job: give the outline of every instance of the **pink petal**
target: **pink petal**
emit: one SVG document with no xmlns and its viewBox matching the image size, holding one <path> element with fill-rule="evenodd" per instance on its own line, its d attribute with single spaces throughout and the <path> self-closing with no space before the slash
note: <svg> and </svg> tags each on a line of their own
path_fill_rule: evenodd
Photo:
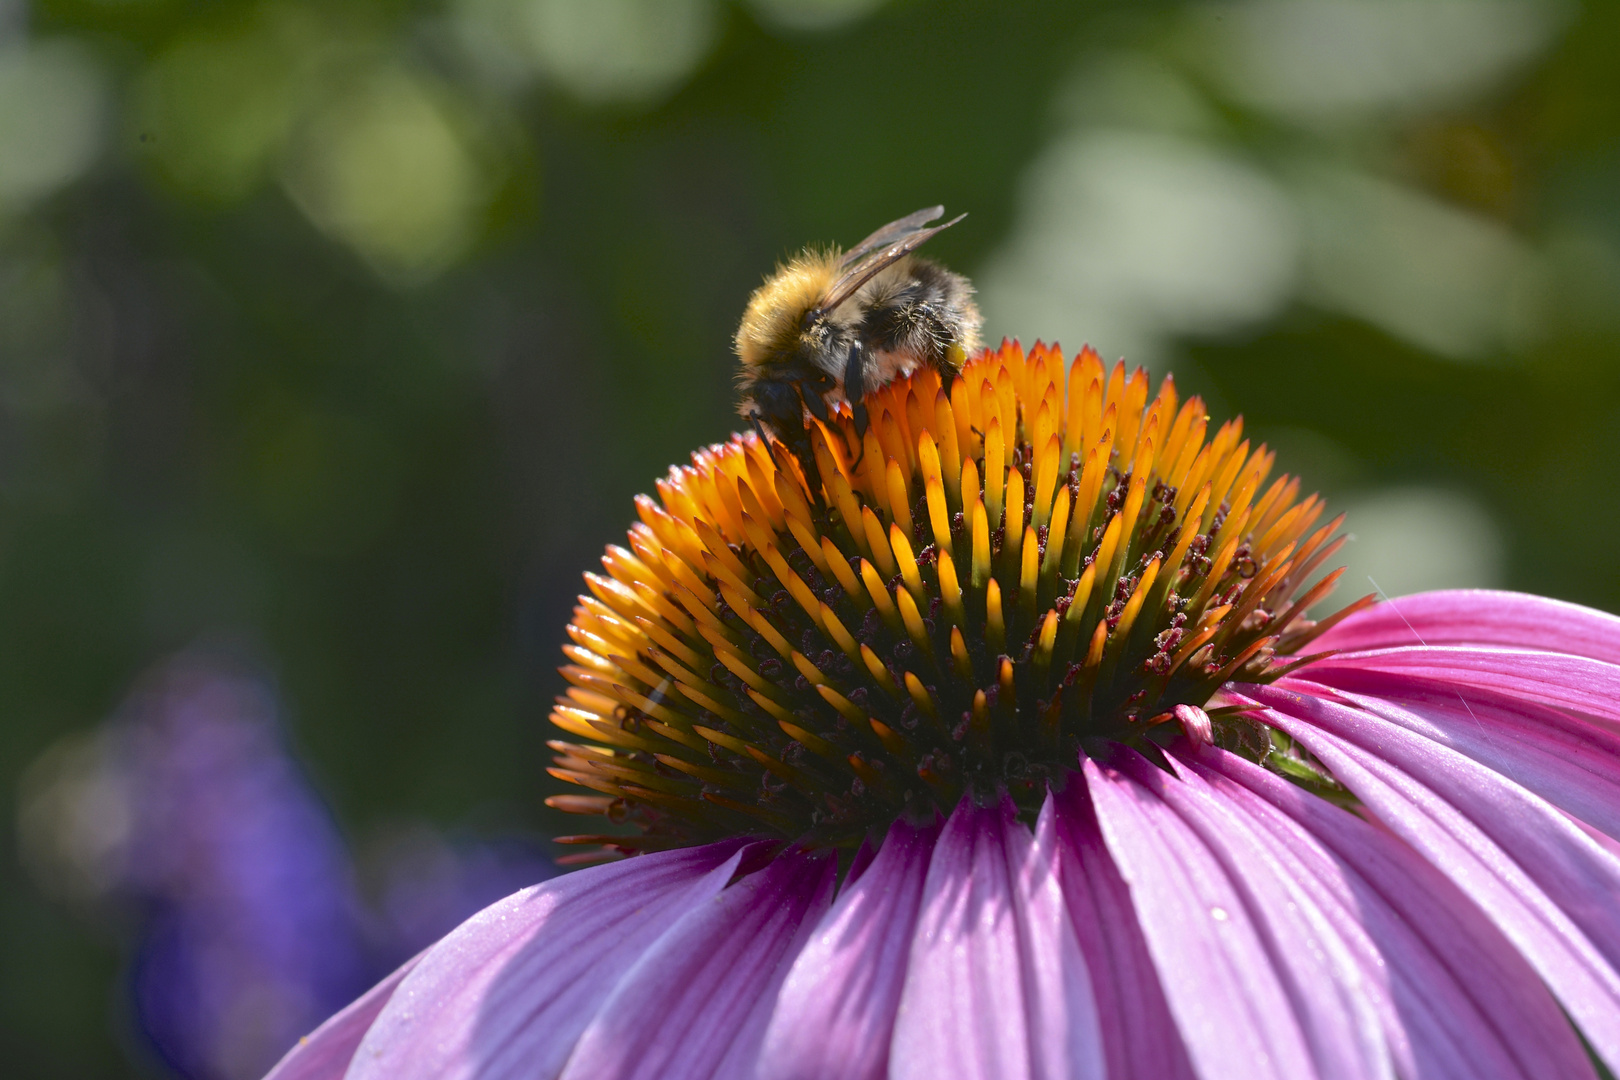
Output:
<svg viewBox="0 0 1620 1080">
<path fill-rule="evenodd" d="M 1277 688 L 1251 687 L 1243 692 L 1270 707 L 1265 720 L 1299 740 L 1377 817 L 1465 889 L 1530 961 L 1605 1060 L 1620 1065 L 1620 975 L 1615 962 L 1620 959 L 1620 861 L 1596 844 L 1556 809 L 1504 776 L 1442 746 L 1354 708 Z"/>
<path fill-rule="evenodd" d="M 993 809 L 978 809 L 965 799 L 948 821 L 934 849 L 893 1038 L 890 1075 L 900 1080 L 1102 1077 L 1104 1067 L 1089 979 L 1062 897 L 1056 854 L 1056 829 L 1049 803 L 1035 839 L 1016 819 L 1010 802 Z"/>
<path fill-rule="evenodd" d="M 844 885 L 846 889 L 862 876 L 876 857 L 877 850 L 868 838 L 862 840 L 853 857 L 844 878 Z"/>
<path fill-rule="evenodd" d="M 725 1077 L 752 1080 L 760 1046 L 783 978 L 831 899 L 837 862 L 827 855 L 791 851 L 712 898 L 674 924 L 622 979 L 589 1024 L 562 1074 L 565 1080 L 706 1080 Z"/>
<path fill-rule="evenodd" d="M 1311 649 L 1363 650 L 1416 645 L 1499 645 L 1567 653 L 1620 664 L 1620 618 L 1578 605 L 1520 593 L 1486 590 L 1451 590 L 1396 598 L 1355 614 L 1311 644 Z"/>
<path fill-rule="evenodd" d="M 361 1041 L 400 983 L 422 958 L 425 952 L 410 959 L 360 997 L 324 1022 L 289 1051 L 266 1076 L 263 1080 L 336 1080 L 344 1075 Z"/>
<path fill-rule="evenodd" d="M 1271 850 L 1275 840 L 1256 833 L 1232 806 L 1194 778 L 1177 780 L 1132 751 L 1119 752 L 1117 766 L 1159 797 L 1195 833 L 1216 860 L 1246 908 L 1310 1048 L 1318 1076 L 1354 1080 L 1366 1077 L 1393 1078 L 1392 1065 L 1374 1002 L 1388 996 L 1379 965 L 1361 961 L 1376 954 L 1353 919 L 1337 918 L 1290 872 L 1296 870 Z"/>
<path fill-rule="evenodd" d="M 740 843 L 727 843 L 646 855 L 571 873 L 510 896 L 477 914 L 430 949 L 399 986 L 355 1053 L 349 1080 L 388 1080 L 522 1077 L 531 1080 L 556 1077 L 584 1027 L 622 975 L 673 922 L 723 889 L 738 863 Z"/>
<path fill-rule="evenodd" d="M 1401 841 L 1245 760 L 1214 748 L 1188 749 L 1181 759 L 1234 809 L 1250 818 L 1256 831 L 1272 836 L 1270 851 L 1313 896 L 1347 940 L 1357 944 L 1358 959 L 1367 967 L 1371 1002 L 1379 1009 L 1401 1076 L 1431 1078 L 1590 1077 L 1590 1063 L 1563 1014 L 1527 962 L 1454 885 Z M 1388 969 L 1387 994 L 1376 972 Z"/>
<path fill-rule="evenodd" d="M 1413 647 L 1340 655 L 1317 661 L 1303 672 L 1312 680 L 1330 682 L 1345 674 L 1385 673 L 1435 688 L 1463 692 L 1465 699 L 1472 690 L 1494 691 L 1512 697 L 1571 710 L 1609 731 L 1620 731 L 1620 664 L 1555 653 L 1497 648 L 1446 647 Z"/>
<path fill-rule="evenodd" d="M 764 1041 L 759 1068 L 759 1080 L 859 1080 L 886 1076 L 890 1043 L 926 874 L 938 828 L 918 829 L 899 821 L 892 826 L 880 851 L 853 885 L 848 883 L 795 961 L 782 988 Z"/>
<path fill-rule="evenodd" d="M 1019 923 L 1026 992 L 1029 998 L 1036 1077 L 1106 1077 L 1107 1070 L 1094 991 L 1067 905 L 1063 881 L 1057 808 L 1049 793 L 1038 819 L 1034 835 L 1021 865 L 1014 867 L 1015 900 Z M 1013 836 L 1021 841 L 1025 834 L 1022 826 L 1013 825 Z"/>
<path fill-rule="evenodd" d="M 1324 683 L 1340 696 L 1387 721 L 1446 746 L 1502 774 L 1612 837 L 1620 837 L 1620 734 L 1605 730 L 1556 708 L 1494 690 L 1471 688 L 1461 697 L 1455 688 L 1395 673 L 1365 672 L 1348 667 L 1322 674 Z M 1284 680 L 1280 685 L 1311 693 L 1311 684 L 1301 680 Z"/>
<path fill-rule="evenodd" d="M 1198 1076 L 1204 1080 L 1260 1080 L 1316 1077 L 1306 1036 L 1295 1017 L 1289 995 L 1240 894 L 1204 843 L 1158 796 L 1119 769 L 1085 761 L 1083 770 L 1103 837 L 1130 890 L 1146 943 L 1163 980 L 1165 994 Z"/>
<path fill-rule="evenodd" d="M 1192 1068 L 1131 903 L 1130 892 L 1104 842 L 1085 785 L 1076 779 L 1054 799 L 1060 841 L 1059 851 L 1066 904 L 1094 987 L 1109 1077 L 1119 1080 L 1193 1080 Z"/>
</svg>

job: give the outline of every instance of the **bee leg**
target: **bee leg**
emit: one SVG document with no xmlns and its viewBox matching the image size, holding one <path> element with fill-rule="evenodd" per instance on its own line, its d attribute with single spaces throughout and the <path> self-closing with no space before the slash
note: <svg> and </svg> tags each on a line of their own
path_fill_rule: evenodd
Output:
<svg viewBox="0 0 1620 1080">
<path fill-rule="evenodd" d="M 818 419 L 825 421 L 830 419 L 824 402 L 816 395 L 806 395 L 800 390 L 796 395 L 789 391 L 788 396 L 799 406 L 787 413 L 793 417 L 790 423 L 781 413 L 766 413 L 774 417 L 771 429 L 776 439 L 767 439 L 760 414 L 756 412 L 748 415 L 780 468 L 787 468 L 778 450 L 794 458 L 804 476 L 813 501 L 820 503 L 821 499 L 821 477 L 811 444 L 809 427 L 803 416 L 806 410 Z M 788 402 L 779 400 L 777 406 L 785 406 Z"/>
<path fill-rule="evenodd" d="M 857 437 L 864 439 L 869 419 L 864 403 L 865 390 L 864 383 L 865 366 L 864 361 L 864 348 L 858 339 L 851 343 L 845 367 L 843 384 L 844 394 L 851 406 Z"/>
<path fill-rule="evenodd" d="M 811 443 L 808 428 L 797 432 L 791 432 L 780 442 L 772 446 L 773 457 L 777 457 L 775 447 L 780 446 L 784 452 L 777 460 L 778 468 L 787 469 L 786 457 L 791 457 L 796 461 L 804 477 L 813 504 L 823 505 L 821 473 Z"/>
<path fill-rule="evenodd" d="M 747 416 L 761 444 L 771 456 L 779 469 L 787 470 L 786 458 L 791 457 L 797 461 L 805 476 L 812 499 L 818 504 L 821 500 L 820 490 L 821 484 L 820 473 L 806 432 L 796 440 L 775 437 L 766 429 L 758 412 L 751 412 Z"/>
<path fill-rule="evenodd" d="M 830 414 L 825 401 L 820 394 L 815 392 L 805 393 L 801 392 L 801 397 L 805 407 L 814 418 L 825 424 L 830 424 Z"/>
<path fill-rule="evenodd" d="M 757 411 L 748 413 L 747 417 L 761 444 L 768 451 L 773 451 L 773 442 L 762 423 L 760 415 Z"/>
<path fill-rule="evenodd" d="M 800 449 L 789 448 L 799 464 L 813 503 L 817 505 L 825 505 L 822 493 L 822 480 L 818 464 L 807 436 L 803 440 L 804 445 Z"/>
</svg>

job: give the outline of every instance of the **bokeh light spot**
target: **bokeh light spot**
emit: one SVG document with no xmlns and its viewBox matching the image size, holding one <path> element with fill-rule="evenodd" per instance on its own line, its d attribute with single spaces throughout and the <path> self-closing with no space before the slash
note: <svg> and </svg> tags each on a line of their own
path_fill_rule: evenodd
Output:
<svg viewBox="0 0 1620 1080">
<path fill-rule="evenodd" d="M 1437 99 L 1456 99 L 1483 88 L 1500 75 L 1534 56 L 1565 20 L 1568 4 L 1526 0 L 1260 0 L 1195 8 L 1190 21 L 1207 45 L 1207 66 L 1229 92 L 1250 105 L 1304 120 L 1346 117 L 1371 110 L 1430 105 Z"/>
<path fill-rule="evenodd" d="M 77 177 L 92 163 L 101 145 L 106 109 L 106 89 L 100 68 L 88 52 L 71 42 L 46 42 L 0 44 L 0 213 L 22 208 Z"/>
<path fill-rule="evenodd" d="M 680 86 L 707 56 L 719 31 L 719 15 L 713 0 L 543 0 L 466 0 L 461 11 L 464 32 L 480 52 L 511 54 L 484 59 L 501 66 L 524 64 L 571 95 L 590 104 L 651 105 Z"/>
<path fill-rule="evenodd" d="M 492 186 L 476 151 L 473 138 L 439 88 L 425 79 L 394 68 L 372 73 L 325 105 L 302 133 L 284 175 L 287 191 L 318 228 L 350 247 L 385 279 L 402 286 L 430 280 L 464 252 L 475 238 Z"/>
<path fill-rule="evenodd" d="M 870 15 L 886 4 L 888 0 L 750 0 L 750 5 L 766 25 L 788 31 L 828 31 L 853 24 Z"/>
<path fill-rule="evenodd" d="M 1045 338 L 1093 341 L 1109 353 L 1125 352 L 1135 357 L 1159 355 L 1166 334 L 1226 331 L 1268 317 L 1287 301 L 1294 289 L 1299 233 L 1288 195 L 1261 172 L 1235 158 L 1191 140 L 1151 133 L 1096 130 L 1059 142 L 1046 151 L 1027 176 L 1020 224 L 981 282 L 991 338 L 1021 326 Z"/>
<path fill-rule="evenodd" d="M 187 36 L 158 56 L 142 77 L 132 121 L 136 140 L 170 181 L 188 195 L 225 202 L 249 195 L 272 166 L 313 93 L 308 73 L 324 50 L 318 27 L 282 8 L 274 22 L 262 19 L 228 33 L 206 33 Z"/>
</svg>

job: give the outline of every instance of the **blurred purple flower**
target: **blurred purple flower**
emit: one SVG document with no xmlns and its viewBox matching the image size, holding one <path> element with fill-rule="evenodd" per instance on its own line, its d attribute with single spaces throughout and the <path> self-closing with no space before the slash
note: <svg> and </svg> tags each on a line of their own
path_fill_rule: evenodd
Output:
<svg viewBox="0 0 1620 1080">
<path fill-rule="evenodd" d="M 314 1020 L 353 994 L 373 973 L 362 947 L 362 917 L 348 856 L 335 826 L 287 754 L 279 728 L 275 693 L 264 679 L 242 666 L 202 652 L 181 655 L 149 674 L 94 741 L 94 769 L 82 770 L 58 804 L 101 792 L 89 807 L 61 806 L 66 813 L 98 814 L 117 829 L 104 837 L 92 871 L 99 900 L 133 912 L 139 929 L 131 974 L 135 1018 L 156 1053 L 178 1073 L 196 1080 L 228 1080 L 255 1075 Z"/>
<path fill-rule="evenodd" d="M 80 896 L 133 913 L 137 931 L 131 978 L 134 1017 L 153 1049 L 177 1074 L 195 1080 L 241 1080 L 259 1076 L 307 1031 L 392 966 L 497 897 L 552 873 L 549 863 L 519 845 L 455 848 L 427 829 L 414 830 L 411 844 L 394 846 L 379 859 L 381 914 L 370 913 L 361 901 L 350 856 L 329 814 L 294 763 L 282 738 L 275 692 L 261 675 L 210 653 L 183 654 L 152 672 L 97 735 L 46 758 L 43 782 L 23 810 L 32 848 L 55 847 L 55 861 L 75 863 Z"/>
</svg>

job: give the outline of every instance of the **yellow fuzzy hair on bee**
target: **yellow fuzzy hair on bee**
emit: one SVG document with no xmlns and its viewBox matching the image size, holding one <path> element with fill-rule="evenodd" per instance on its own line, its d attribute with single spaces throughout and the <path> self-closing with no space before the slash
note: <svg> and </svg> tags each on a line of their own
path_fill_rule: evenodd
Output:
<svg viewBox="0 0 1620 1080">
<path fill-rule="evenodd" d="M 751 296 L 735 337 L 735 349 L 742 363 L 750 369 L 792 351 L 794 341 L 802 331 L 804 315 L 824 298 L 840 270 L 843 253 L 838 247 L 822 250 L 808 249 L 777 269 Z"/>
</svg>

